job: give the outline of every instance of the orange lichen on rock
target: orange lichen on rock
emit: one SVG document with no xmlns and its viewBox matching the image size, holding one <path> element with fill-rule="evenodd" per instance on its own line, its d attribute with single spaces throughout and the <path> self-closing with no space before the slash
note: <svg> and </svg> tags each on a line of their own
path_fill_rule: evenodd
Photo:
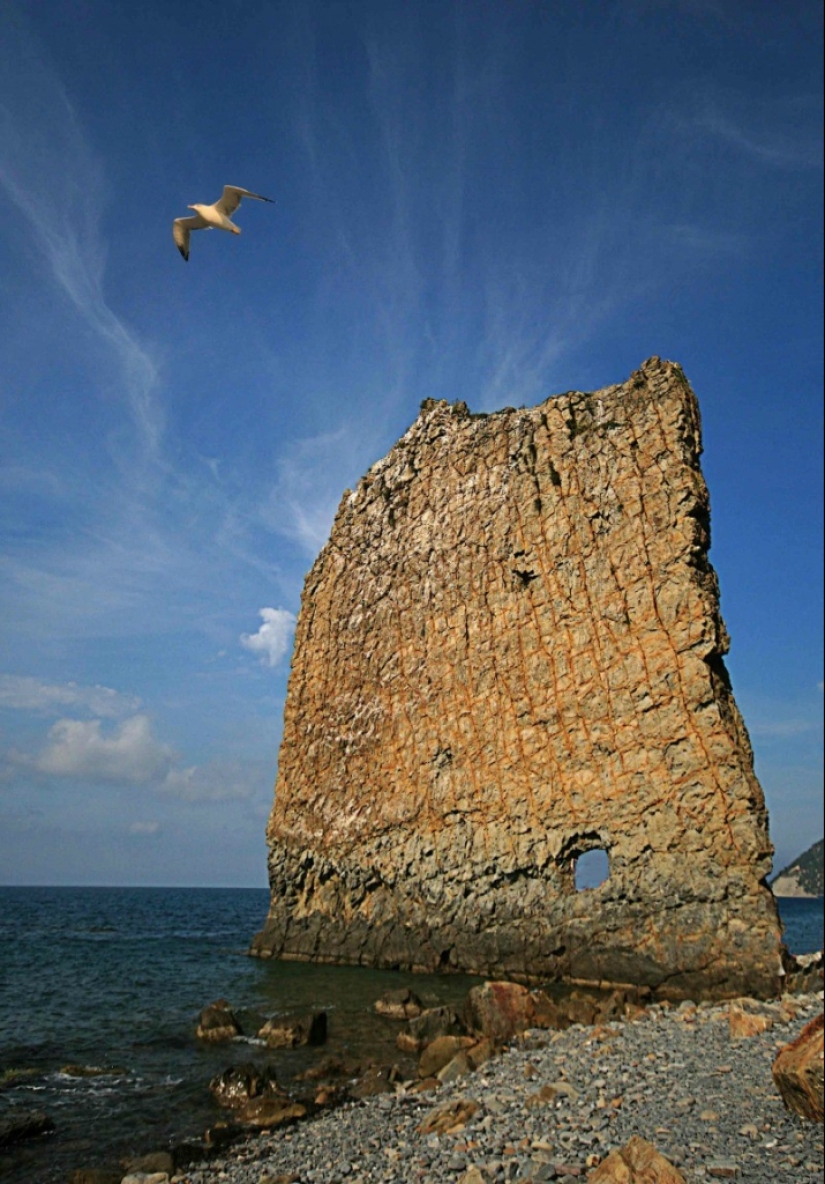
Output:
<svg viewBox="0 0 825 1184">
<path fill-rule="evenodd" d="M 762 995 L 777 991 L 781 931 L 766 878 L 772 863 L 766 813 L 746 730 L 734 701 L 723 658 L 728 647 L 715 572 L 709 563 L 709 501 L 701 468 L 698 404 L 679 366 L 653 357 L 624 383 L 590 394 L 568 393 L 531 408 L 473 416 L 464 405 L 428 400 L 405 436 L 342 500 L 331 536 L 305 581 L 288 692 L 274 806 L 268 829 L 271 910 L 252 948 L 255 954 L 330 962 L 466 971 L 499 978 L 645 984 L 661 995 Z M 610 873 L 599 888 L 577 891 L 576 860 L 594 848 L 606 852 Z"/>
</svg>

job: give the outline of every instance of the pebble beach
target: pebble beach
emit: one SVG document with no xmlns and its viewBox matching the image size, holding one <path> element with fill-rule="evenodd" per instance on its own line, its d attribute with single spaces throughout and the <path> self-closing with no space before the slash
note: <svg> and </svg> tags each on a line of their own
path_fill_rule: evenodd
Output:
<svg viewBox="0 0 825 1184">
<path fill-rule="evenodd" d="M 420 1091 L 414 1082 L 399 1083 L 395 1092 L 344 1105 L 315 1118 L 231 1146 L 222 1156 L 180 1171 L 173 1179 L 180 1184 L 495 1184 L 499 1182 L 583 1182 L 601 1160 L 636 1134 L 650 1141 L 682 1174 L 687 1184 L 733 1178 L 751 1184 L 812 1184 L 823 1181 L 823 1127 L 787 1112 L 771 1077 L 771 1065 L 779 1049 L 822 1011 L 822 991 L 784 999 L 782 1004 L 753 1005 L 771 1024 L 765 1031 L 739 1039 L 731 1033 L 728 1004 L 653 1005 L 634 1018 L 595 1027 L 576 1025 L 560 1032 L 533 1028 L 478 1070 L 436 1090 Z"/>
</svg>

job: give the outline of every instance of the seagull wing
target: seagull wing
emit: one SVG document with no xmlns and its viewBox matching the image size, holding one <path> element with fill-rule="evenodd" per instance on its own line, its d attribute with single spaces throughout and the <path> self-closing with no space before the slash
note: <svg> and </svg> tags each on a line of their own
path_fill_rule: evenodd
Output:
<svg viewBox="0 0 825 1184">
<path fill-rule="evenodd" d="M 207 228 L 208 224 L 199 214 L 191 217 L 184 217 L 174 220 L 172 228 L 173 239 L 185 261 L 189 259 L 189 251 L 190 231 Z"/>
<path fill-rule="evenodd" d="M 227 185 L 224 189 L 221 199 L 213 205 L 216 210 L 228 217 L 238 208 L 243 197 L 251 198 L 271 203 L 273 200 L 240 187 Z"/>
</svg>

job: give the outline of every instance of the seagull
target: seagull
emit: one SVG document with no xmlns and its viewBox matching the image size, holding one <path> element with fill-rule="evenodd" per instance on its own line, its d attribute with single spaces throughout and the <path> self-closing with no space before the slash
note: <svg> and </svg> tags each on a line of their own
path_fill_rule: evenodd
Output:
<svg viewBox="0 0 825 1184">
<path fill-rule="evenodd" d="M 196 212 L 193 217 L 182 217 L 174 220 L 172 230 L 174 240 L 184 260 L 188 262 L 190 233 L 193 230 L 217 228 L 239 235 L 242 230 L 230 220 L 230 216 L 238 207 L 244 197 L 269 202 L 273 200 L 240 187 L 229 185 L 225 185 L 220 199 L 212 205 L 195 204 L 186 207 Z"/>
</svg>

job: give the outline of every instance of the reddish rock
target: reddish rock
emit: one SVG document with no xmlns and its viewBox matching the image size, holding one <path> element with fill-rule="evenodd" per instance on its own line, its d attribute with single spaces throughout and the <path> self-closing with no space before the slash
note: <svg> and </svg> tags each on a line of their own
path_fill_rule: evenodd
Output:
<svg viewBox="0 0 825 1184">
<path fill-rule="evenodd" d="M 781 1049 L 772 1066 L 772 1076 L 786 1106 L 790 1110 L 811 1121 L 823 1123 L 823 1014 L 806 1024 L 796 1039 Z"/>
<path fill-rule="evenodd" d="M 487 982 L 480 986 L 472 988 L 468 994 L 465 1006 L 465 1020 L 468 1028 L 488 1038 L 495 1044 L 501 1044 L 534 1025 L 536 1017 L 536 1004 L 530 991 L 520 984 L 508 982 Z"/>
<path fill-rule="evenodd" d="M 632 1136 L 624 1148 L 614 1150 L 587 1177 L 588 1184 L 685 1184 L 685 1178 L 652 1144 L 637 1136 Z"/>
</svg>

